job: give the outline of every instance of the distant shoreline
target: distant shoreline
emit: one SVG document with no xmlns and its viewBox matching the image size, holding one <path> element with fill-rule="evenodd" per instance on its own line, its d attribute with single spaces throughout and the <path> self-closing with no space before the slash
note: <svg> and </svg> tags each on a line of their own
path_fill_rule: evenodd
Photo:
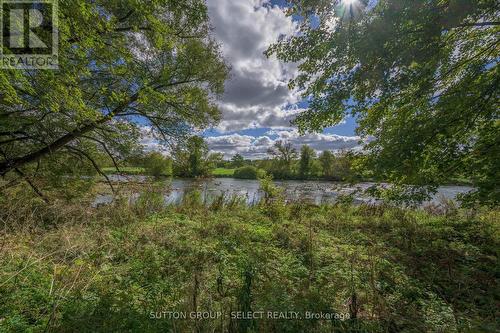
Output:
<svg viewBox="0 0 500 333">
<path fill-rule="evenodd" d="M 145 173 L 145 169 L 140 167 L 123 167 L 118 171 L 114 168 L 103 168 L 103 172 L 107 175 L 138 176 L 149 177 L 154 177 Z M 207 179 L 228 178 L 240 180 L 257 180 L 255 179 L 247 179 L 234 177 L 234 169 L 217 168 L 212 171 L 212 175 L 208 177 L 202 177 L 198 179 Z M 327 179 L 319 177 L 305 178 L 274 178 L 275 181 L 321 181 L 335 183 L 350 183 L 349 181 L 338 179 Z M 472 182 L 466 179 L 457 179 L 455 180 L 451 180 L 438 185 L 440 186 L 473 186 Z M 387 181 L 376 180 L 372 179 L 356 179 L 353 184 L 366 182 L 383 183 L 387 183 Z M 172 175 L 165 175 L 160 178 L 185 179 L 197 179 L 195 178 L 174 176 Z"/>
</svg>

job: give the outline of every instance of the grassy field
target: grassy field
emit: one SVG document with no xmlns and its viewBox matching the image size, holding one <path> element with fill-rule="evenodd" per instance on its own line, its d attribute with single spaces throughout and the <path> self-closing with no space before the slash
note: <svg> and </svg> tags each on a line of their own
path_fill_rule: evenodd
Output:
<svg viewBox="0 0 500 333">
<path fill-rule="evenodd" d="M 493 332 L 498 328 L 496 318 L 499 235 L 498 211 L 471 212 L 452 209 L 426 211 L 372 206 L 314 206 L 298 203 L 286 205 L 278 199 L 266 201 L 255 207 L 246 207 L 237 200 L 215 202 L 209 207 L 201 205 L 196 193 L 186 196 L 182 206 L 164 206 L 161 194 L 147 189 L 134 205 L 120 199 L 112 206 L 90 209 L 83 201 L 62 207 L 43 205 L 38 199 L 0 198 L 0 217 L 5 228 L 1 238 L 0 275 L 0 332 L 352 332 L 424 332 Z M 268 311 L 293 312 L 298 316 L 287 320 L 269 318 Z M 236 319 L 235 310 L 243 313 L 264 311 L 264 318 Z M 222 314 L 214 319 L 191 319 L 192 314 L 207 311 Z M 336 319 L 307 318 L 308 313 L 338 314 Z M 188 319 L 178 320 L 167 317 L 169 312 L 184 313 Z"/>
<path fill-rule="evenodd" d="M 234 174 L 235 169 L 221 168 L 217 168 L 212 171 L 212 175 L 215 177 L 232 177 Z"/>
<path fill-rule="evenodd" d="M 146 172 L 145 168 L 141 167 L 120 167 L 120 171 L 119 171 L 114 167 L 104 167 L 106 168 L 102 168 L 102 171 L 107 174 L 117 174 L 119 173 L 133 175 L 144 175 Z"/>
</svg>

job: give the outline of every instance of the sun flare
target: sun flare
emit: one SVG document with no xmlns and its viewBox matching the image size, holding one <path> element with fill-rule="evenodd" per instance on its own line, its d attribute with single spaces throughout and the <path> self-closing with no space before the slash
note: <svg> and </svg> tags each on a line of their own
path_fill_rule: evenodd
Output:
<svg viewBox="0 0 500 333">
<path fill-rule="evenodd" d="M 345 20 L 349 20 L 353 18 L 361 13 L 363 7 L 361 2 L 359 1 L 361 0 L 340 0 L 339 2 L 335 1 L 338 5 L 335 10 L 338 12 L 335 14 Z"/>
</svg>

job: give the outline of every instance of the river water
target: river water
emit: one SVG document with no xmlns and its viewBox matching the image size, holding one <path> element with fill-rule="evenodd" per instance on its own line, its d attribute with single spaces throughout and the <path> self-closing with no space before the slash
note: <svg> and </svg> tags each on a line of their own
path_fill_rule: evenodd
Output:
<svg viewBox="0 0 500 333">
<path fill-rule="evenodd" d="M 208 203 L 220 195 L 225 195 L 227 199 L 236 196 L 244 198 L 249 205 L 259 202 L 263 194 L 259 189 L 259 180 L 245 180 L 229 178 L 216 178 L 214 179 L 199 180 L 189 179 L 173 179 L 165 182 L 165 202 L 168 204 L 176 204 L 181 201 L 185 193 L 195 190 L 200 192 L 203 200 Z M 286 200 L 291 201 L 305 201 L 316 204 L 329 203 L 335 202 L 339 195 L 344 195 L 356 192 L 354 195 L 354 203 L 375 202 L 375 200 L 362 192 L 375 184 L 373 183 L 360 183 L 353 185 L 346 184 L 327 181 L 302 181 L 292 180 L 278 181 L 273 182 L 283 189 Z M 472 187 L 462 186 L 441 186 L 432 201 L 438 202 L 444 198 L 454 200 L 458 194 L 471 191 Z M 143 181 L 146 177 L 138 176 L 129 177 L 121 176 L 112 176 L 112 181 L 122 182 L 133 181 Z M 96 199 L 93 205 L 95 206 L 112 202 L 114 198 L 110 195 L 99 195 Z M 137 198 L 137 194 L 132 194 L 131 199 Z"/>
</svg>

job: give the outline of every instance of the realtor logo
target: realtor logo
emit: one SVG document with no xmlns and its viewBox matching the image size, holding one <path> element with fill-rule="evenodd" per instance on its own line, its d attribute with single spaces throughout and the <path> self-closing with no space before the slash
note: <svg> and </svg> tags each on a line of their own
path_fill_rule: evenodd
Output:
<svg viewBox="0 0 500 333">
<path fill-rule="evenodd" d="M 58 29 L 57 0 L 0 0 L 0 6 L 1 10 L 0 17 L 1 46 L 0 51 L 0 68 L 5 69 L 58 69 Z"/>
</svg>

